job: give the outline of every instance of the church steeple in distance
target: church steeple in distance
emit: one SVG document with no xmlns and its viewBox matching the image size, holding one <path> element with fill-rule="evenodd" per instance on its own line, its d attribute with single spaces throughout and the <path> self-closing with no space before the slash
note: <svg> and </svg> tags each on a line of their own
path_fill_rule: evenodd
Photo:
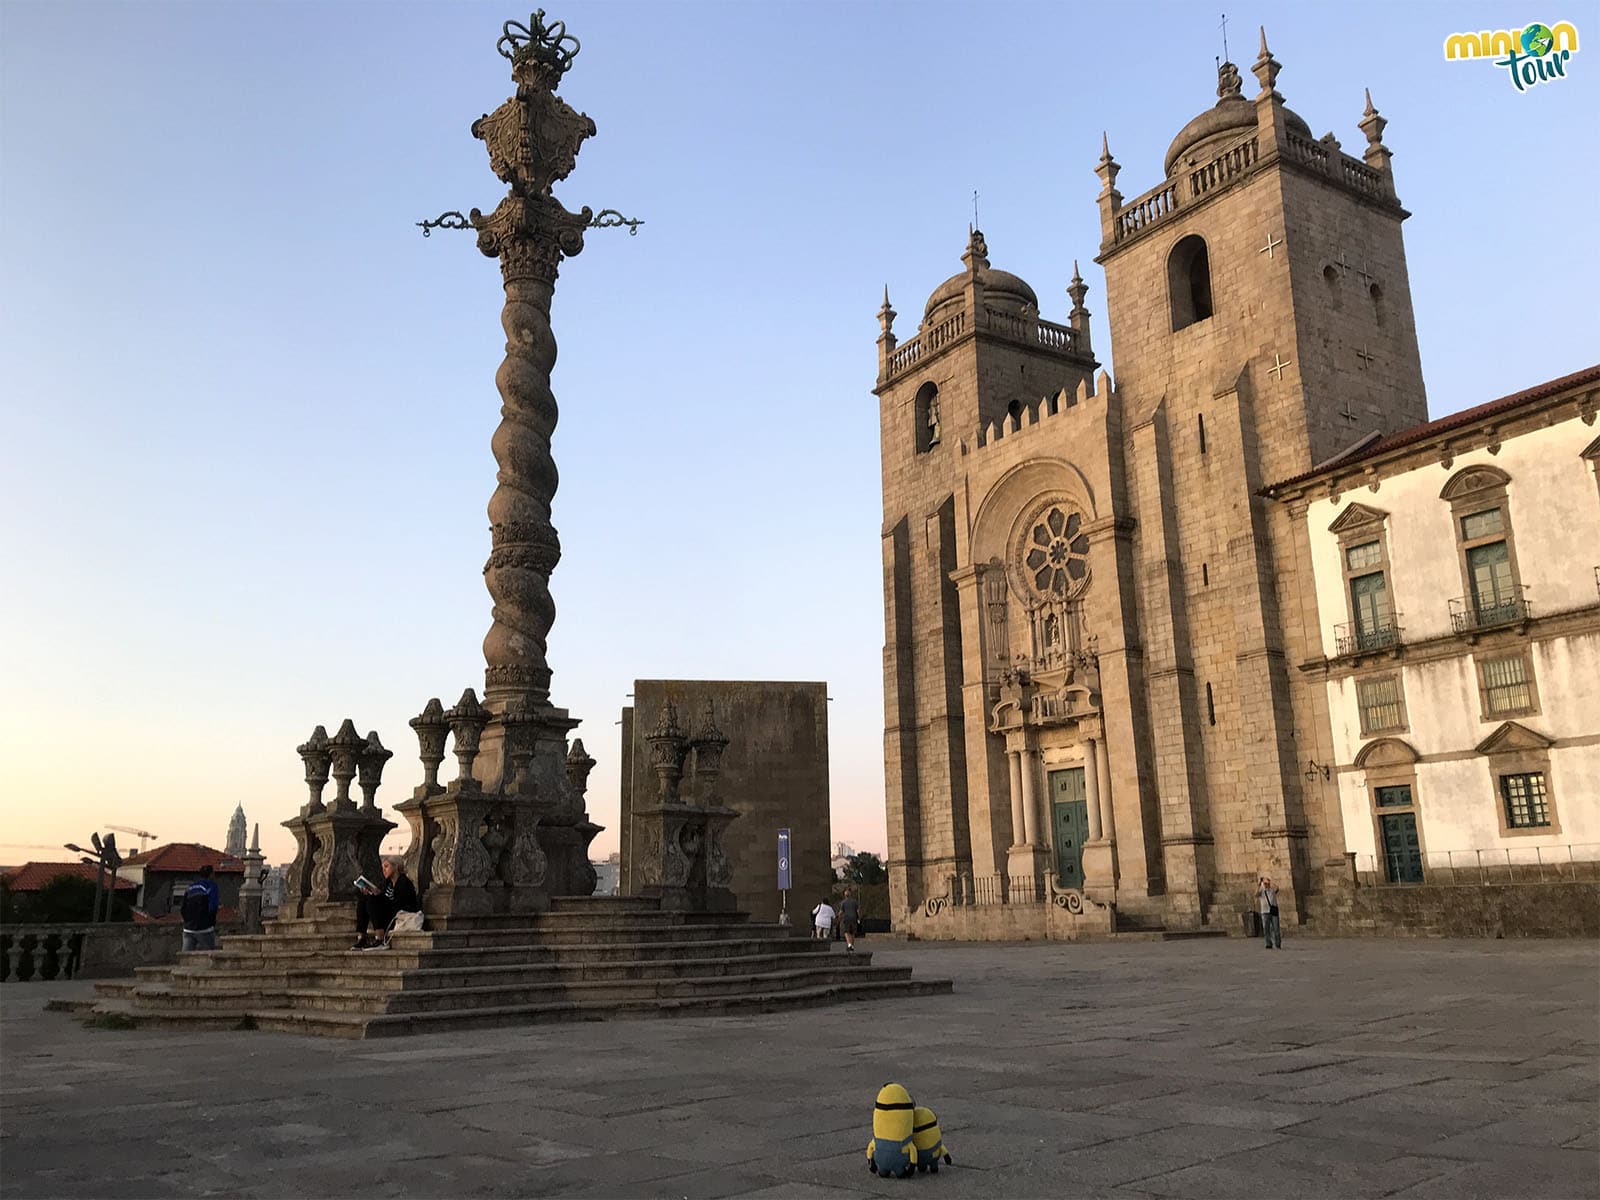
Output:
<svg viewBox="0 0 1600 1200">
<path fill-rule="evenodd" d="M 226 836 L 225 853 L 235 857 L 242 857 L 246 851 L 247 823 L 244 811 L 241 803 L 236 808 L 230 820 Z"/>
</svg>

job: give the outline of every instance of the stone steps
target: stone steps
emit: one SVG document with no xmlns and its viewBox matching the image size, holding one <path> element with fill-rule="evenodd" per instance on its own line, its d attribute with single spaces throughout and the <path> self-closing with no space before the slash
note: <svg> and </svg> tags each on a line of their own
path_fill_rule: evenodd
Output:
<svg viewBox="0 0 1600 1200">
<path fill-rule="evenodd" d="M 353 951 L 350 929 L 319 928 L 317 922 L 277 923 L 260 936 L 230 938 L 219 951 L 181 953 L 175 966 L 140 969 L 135 979 L 98 985 L 99 1011 L 125 1011 L 145 1024 L 222 1028 L 252 1027 L 356 1038 L 530 1022 L 767 1009 L 950 990 L 949 981 L 914 980 L 909 967 L 878 967 L 868 951 L 846 955 L 783 926 L 756 924 L 736 915 L 663 913 L 647 902 L 628 901 L 562 901 L 548 914 L 477 918 L 471 926 L 398 935 L 388 950 Z"/>
<path fill-rule="evenodd" d="M 725 956 L 707 959 L 679 959 L 663 958 L 594 963 L 552 963 L 437 967 L 416 967 L 394 963 L 387 952 L 375 951 L 355 956 L 324 956 L 305 961 L 222 971 L 200 966 L 140 968 L 139 981 L 146 983 L 174 982 L 198 991 L 222 990 L 244 986 L 267 988 L 326 986 L 341 987 L 402 987 L 411 990 L 493 985 L 514 982 L 587 982 L 741 975 L 802 967 L 817 954 L 774 953 Z M 862 951 L 848 956 L 847 961 L 865 965 L 871 963 L 871 953 Z M 829 966 L 847 957 L 835 955 Z"/>
<path fill-rule="evenodd" d="M 134 1017 L 142 1027 L 176 1027 L 186 1029 L 236 1029 L 247 1019 L 256 1029 L 358 1039 L 557 1022 L 685 1016 L 709 1016 L 775 1012 L 826 1004 L 898 999 L 951 992 L 950 980 L 897 979 L 852 981 L 778 992 L 762 992 L 669 999 L 651 998 L 620 1001 L 576 1000 L 465 1010 L 375 1015 L 260 1006 L 177 1013 L 136 1009 L 125 1001 L 105 998 L 94 1006 L 95 1014 L 120 1013 Z"/>
<path fill-rule="evenodd" d="M 778 954 L 804 956 L 827 953 L 827 944 L 800 938 L 727 939 L 662 942 L 615 942 L 587 945 L 541 944 L 483 947 L 434 948 L 429 942 L 430 934 L 399 935 L 389 950 L 350 951 L 347 942 L 337 947 L 286 947 L 265 946 L 242 950 L 233 948 L 240 939 L 231 939 L 225 948 L 212 952 L 194 952 L 178 955 L 178 967 L 212 971 L 235 970 L 292 969 L 316 962 L 352 963 L 378 957 L 392 966 L 414 969 L 427 968 L 528 965 L 569 965 L 655 961 L 708 962 L 754 954 Z M 173 968 L 140 968 L 156 974 Z"/>
<path fill-rule="evenodd" d="M 669 1000 L 762 993 L 773 994 L 852 982 L 866 974 L 874 983 L 910 979 L 910 967 L 874 969 L 841 960 L 832 968 L 695 978 L 531 983 L 390 991 L 346 986 L 242 986 L 224 989 L 194 990 L 172 985 L 138 985 L 125 995 L 137 1016 L 147 1010 L 199 1012 L 233 1011 L 257 1005 L 271 1008 L 369 1014 L 467 1012 L 486 1008 L 499 1009 L 565 1002 L 626 1002 L 644 999 Z"/>
</svg>

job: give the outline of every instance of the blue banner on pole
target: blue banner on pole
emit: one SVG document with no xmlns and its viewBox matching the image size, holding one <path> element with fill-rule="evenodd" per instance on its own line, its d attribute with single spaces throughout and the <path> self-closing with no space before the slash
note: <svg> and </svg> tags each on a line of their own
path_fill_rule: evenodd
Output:
<svg viewBox="0 0 1600 1200">
<path fill-rule="evenodd" d="M 789 829 L 779 829 L 778 834 L 778 886 L 780 890 L 789 890 L 792 886 L 791 861 L 791 838 Z"/>
</svg>

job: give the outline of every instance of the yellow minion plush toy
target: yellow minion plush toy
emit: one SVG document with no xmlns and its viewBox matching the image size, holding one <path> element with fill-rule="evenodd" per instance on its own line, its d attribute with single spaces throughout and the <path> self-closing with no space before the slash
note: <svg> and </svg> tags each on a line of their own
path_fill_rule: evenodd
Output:
<svg viewBox="0 0 1600 1200">
<path fill-rule="evenodd" d="M 873 1137 L 867 1148 L 868 1167 L 872 1173 L 903 1178 L 911 1176 L 916 1171 L 917 1151 L 914 1141 L 913 1101 L 904 1086 L 887 1082 L 878 1093 L 873 1112 Z"/>
<path fill-rule="evenodd" d="M 942 1135 L 936 1115 L 931 1109 L 919 1106 L 913 1109 L 913 1136 L 917 1170 L 938 1173 L 941 1158 L 946 1165 L 951 1164 L 952 1160 L 947 1148 L 942 1140 Z"/>
</svg>

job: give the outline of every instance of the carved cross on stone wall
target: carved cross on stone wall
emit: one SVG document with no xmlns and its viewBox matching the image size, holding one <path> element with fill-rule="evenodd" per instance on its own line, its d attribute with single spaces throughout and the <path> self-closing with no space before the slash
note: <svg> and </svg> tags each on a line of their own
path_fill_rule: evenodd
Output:
<svg viewBox="0 0 1600 1200">
<path fill-rule="evenodd" d="M 1370 364 L 1376 358 L 1367 349 L 1365 345 L 1355 353 L 1362 364 L 1361 369 L 1366 370 L 1370 368 Z"/>
<path fill-rule="evenodd" d="M 1283 375 L 1283 369 L 1292 364 L 1293 360 L 1283 360 L 1279 354 L 1275 352 L 1275 364 L 1268 370 L 1281 382 Z"/>
<path fill-rule="evenodd" d="M 1275 246 L 1283 244 L 1283 238 L 1274 239 L 1272 232 L 1269 230 L 1266 245 L 1257 251 L 1269 254 L 1269 258 L 1275 257 L 1274 250 Z"/>
<path fill-rule="evenodd" d="M 1332 263 L 1340 269 L 1341 275 L 1348 274 L 1352 268 L 1348 261 L 1346 252 L 1342 250 L 1339 257 Z"/>
<path fill-rule="evenodd" d="M 1344 401 L 1344 408 L 1338 415 L 1348 423 L 1355 424 L 1359 419 L 1359 415 L 1351 410 L 1348 396 Z"/>
</svg>

